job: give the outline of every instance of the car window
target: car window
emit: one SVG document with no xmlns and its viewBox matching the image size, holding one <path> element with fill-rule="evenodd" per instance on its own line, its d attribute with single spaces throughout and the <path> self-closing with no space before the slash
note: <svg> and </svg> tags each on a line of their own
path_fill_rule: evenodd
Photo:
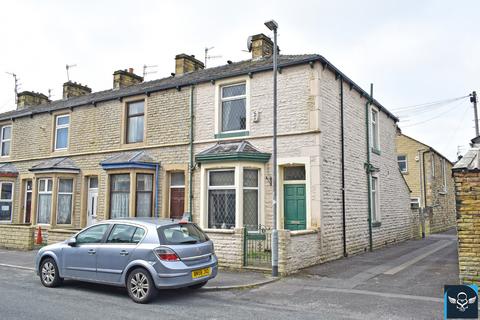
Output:
<svg viewBox="0 0 480 320">
<path fill-rule="evenodd" d="M 145 233 L 145 230 L 142 228 L 140 228 L 138 227 L 135 232 L 132 239 L 132 242 L 135 243 L 135 244 L 140 242 L 140 241 L 143 237 Z"/>
<path fill-rule="evenodd" d="M 112 230 L 107 240 L 107 243 L 133 243 L 133 238 L 137 228 L 136 226 L 120 224 L 116 224 Z"/>
<path fill-rule="evenodd" d="M 108 238 L 107 239 L 107 243 L 131 243 L 138 244 L 145 234 L 145 230 L 142 228 L 129 225 L 116 224 L 112 230 Z"/>
<path fill-rule="evenodd" d="M 185 224 L 178 224 L 170 225 L 158 228 L 159 238 L 162 244 L 190 244 L 201 243 L 207 241 L 208 237 L 195 225 L 191 223 Z"/>
<path fill-rule="evenodd" d="M 108 224 L 100 224 L 102 225 L 98 225 L 91 227 L 77 235 L 76 239 L 76 243 L 78 244 L 95 243 L 99 243 L 102 241 L 103 237 L 109 226 Z"/>
</svg>

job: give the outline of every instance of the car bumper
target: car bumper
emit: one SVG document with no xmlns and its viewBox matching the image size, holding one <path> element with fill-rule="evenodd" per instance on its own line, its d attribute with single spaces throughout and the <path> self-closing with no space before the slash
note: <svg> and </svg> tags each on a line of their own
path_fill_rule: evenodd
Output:
<svg viewBox="0 0 480 320">
<path fill-rule="evenodd" d="M 156 273 L 154 277 L 155 286 L 159 289 L 177 288 L 186 287 L 200 283 L 205 282 L 211 279 L 215 278 L 218 272 L 218 264 L 215 260 L 215 262 L 208 264 L 191 268 L 173 273 Z M 210 275 L 198 278 L 192 278 L 192 271 L 201 269 L 206 268 L 211 268 Z"/>
</svg>

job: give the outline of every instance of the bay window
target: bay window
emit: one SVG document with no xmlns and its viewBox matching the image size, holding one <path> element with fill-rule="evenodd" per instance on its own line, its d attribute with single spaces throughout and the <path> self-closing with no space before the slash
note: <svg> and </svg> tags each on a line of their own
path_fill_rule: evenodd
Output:
<svg viewBox="0 0 480 320">
<path fill-rule="evenodd" d="M 153 186 L 153 174 L 137 174 L 136 179 L 137 179 L 136 186 L 136 217 L 151 217 L 152 215 Z"/>
<path fill-rule="evenodd" d="M 115 174 L 111 175 L 110 192 L 110 218 L 116 218 L 129 217 L 130 180 L 130 174 Z"/>
<path fill-rule="evenodd" d="M 72 224 L 72 211 L 73 189 L 73 179 L 66 179 L 60 178 L 58 183 L 57 206 L 57 224 Z"/>
<path fill-rule="evenodd" d="M 258 218 L 259 200 L 259 169 L 244 169 L 243 172 L 243 223 L 246 228 L 251 229 L 257 229 L 259 224 Z"/>
<path fill-rule="evenodd" d="M 13 183 L 11 182 L 0 182 L 0 222 L 11 222 L 12 220 L 12 213 L 13 205 L 12 207 L 13 195 Z"/>
<path fill-rule="evenodd" d="M 49 178 L 43 178 L 38 180 L 38 200 L 37 223 L 40 224 L 50 224 L 51 214 L 51 209 L 53 182 L 53 180 Z"/>
<path fill-rule="evenodd" d="M 231 169 L 232 170 L 212 170 L 208 172 L 208 228 L 213 228 L 230 229 L 235 227 L 236 209 L 236 199 L 235 176 L 235 170 Z"/>
</svg>

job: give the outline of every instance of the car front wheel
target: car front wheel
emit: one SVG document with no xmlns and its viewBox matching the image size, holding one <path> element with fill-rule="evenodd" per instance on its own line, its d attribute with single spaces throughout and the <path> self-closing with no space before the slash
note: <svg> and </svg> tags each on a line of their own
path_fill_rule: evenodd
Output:
<svg viewBox="0 0 480 320">
<path fill-rule="evenodd" d="M 40 268 L 40 277 L 42 284 L 46 287 L 55 287 L 61 284 L 62 280 L 63 280 L 60 276 L 58 270 L 58 268 L 53 258 L 47 258 L 42 261 Z"/>
<path fill-rule="evenodd" d="M 127 279 L 127 287 L 128 293 L 130 297 L 134 302 L 139 303 L 147 303 L 151 301 L 157 294 L 157 290 L 150 274 L 148 271 L 142 268 L 137 268 L 132 271 L 129 275 Z"/>
</svg>

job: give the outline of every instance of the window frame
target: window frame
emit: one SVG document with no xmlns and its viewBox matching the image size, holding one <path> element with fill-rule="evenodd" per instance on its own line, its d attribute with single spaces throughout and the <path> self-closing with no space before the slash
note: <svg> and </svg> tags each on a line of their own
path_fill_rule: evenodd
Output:
<svg viewBox="0 0 480 320">
<path fill-rule="evenodd" d="M 371 179 L 370 194 L 371 200 L 371 207 L 376 209 L 375 210 L 375 214 L 374 216 L 372 211 L 372 214 L 371 219 L 371 223 L 375 224 L 376 223 L 380 223 L 381 221 L 380 203 L 379 196 L 379 180 L 378 176 L 371 175 Z"/>
<path fill-rule="evenodd" d="M 448 189 L 447 186 L 447 182 L 446 161 L 443 157 L 441 163 L 442 182 L 442 191 L 443 193 L 447 193 Z"/>
<path fill-rule="evenodd" d="M 220 127 L 219 133 L 236 133 L 241 132 L 248 131 L 247 125 L 248 121 L 247 96 L 247 85 L 246 81 L 240 81 L 234 83 L 224 84 L 219 86 L 219 97 L 220 101 L 219 102 L 219 117 L 220 121 L 219 123 Z M 229 130 L 224 130 L 223 125 L 223 102 L 234 101 L 237 100 L 245 100 L 245 129 Z M 223 98 L 223 88 L 233 87 L 240 85 L 245 85 L 245 93 L 246 94 Z"/>
<path fill-rule="evenodd" d="M 145 112 L 146 106 L 146 99 L 138 99 L 134 100 L 128 101 L 125 104 L 125 131 L 124 140 L 125 144 L 138 144 L 143 143 L 145 142 L 146 124 L 146 116 L 145 118 L 146 110 Z M 143 129 L 142 140 L 140 141 L 134 141 L 130 142 L 129 139 L 129 128 L 130 130 L 129 122 L 130 118 L 136 118 L 139 117 L 143 117 Z M 130 113 L 130 105 L 134 104 L 142 102 L 143 102 L 143 112 L 141 113 L 136 113 L 132 115 Z"/>
<path fill-rule="evenodd" d="M 242 203 L 243 213 L 242 211 L 243 216 L 242 220 L 243 224 L 244 227 L 248 225 L 245 225 L 245 208 L 244 204 L 245 198 L 245 190 L 256 190 L 257 192 L 257 227 L 261 225 L 260 220 L 261 219 L 260 212 L 261 199 L 260 190 L 260 185 L 261 169 L 259 168 L 255 168 L 244 166 L 246 167 L 242 167 L 242 184 L 241 189 L 243 194 L 242 197 L 243 205 Z M 257 171 L 257 186 L 255 187 L 245 186 L 244 180 L 244 176 L 245 170 L 252 170 Z"/>
<path fill-rule="evenodd" d="M 51 225 L 52 221 L 52 216 L 53 206 L 52 208 L 53 200 L 53 187 L 54 179 L 51 177 L 43 177 L 37 179 L 37 188 L 36 197 L 37 195 L 36 204 L 36 214 L 35 221 L 37 225 Z M 40 200 L 40 195 L 47 195 L 49 194 L 51 195 L 50 202 L 50 212 L 49 221 L 48 223 L 42 222 L 38 222 L 39 218 L 40 204 L 39 198 Z M 45 188 L 41 191 L 40 186 L 41 181 L 45 181 Z M 48 190 L 48 181 L 51 181 L 52 188 L 49 192 Z"/>
<path fill-rule="evenodd" d="M 69 146 L 70 132 L 70 127 L 71 119 L 70 114 L 57 114 L 59 115 L 55 115 L 55 119 L 54 122 L 55 126 L 54 131 L 54 151 L 59 151 L 68 150 Z M 60 129 L 64 129 L 66 128 L 67 130 L 67 143 L 66 147 L 62 147 L 62 148 L 57 147 L 58 132 Z M 61 118 L 68 118 L 68 124 L 59 125 L 57 121 Z"/>
<path fill-rule="evenodd" d="M 152 174 L 148 173 L 136 173 L 135 178 L 135 217 L 138 217 L 138 194 L 141 193 L 149 193 L 150 195 L 150 213 L 149 217 L 153 217 L 154 207 L 154 201 L 155 181 L 155 177 L 153 173 Z M 137 182 L 138 184 L 138 176 L 141 175 L 147 175 L 151 177 L 151 183 L 152 187 L 151 191 L 140 191 L 139 192 Z"/>
<path fill-rule="evenodd" d="M 73 210 L 75 203 L 74 205 L 75 184 L 75 179 L 72 177 L 60 177 L 57 179 L 56 198 L 56 222 L 55 220 L 56 225 L 65 225 L 63 226 L 73 225 Z M 60 223 L 58 222 L 59 212 L 59 196 L 62 195 L 69 195 L 71 196 L 70 215 L 70 223 Z M 70 180 L 72 185 L 72 191 L 70 192 L 60 192 L 60 181 L 63 180 Z"/>
<path fill-rule="evenodd" d="M 207 193 L 206 204 L 207 204 L 206 219 L 207 219 L 206 224 L 208 229 L 216 229 L 209 226 L 209 221 L 210 213 L 209 209 L 210 199 L 210 190 L 235 190 L 234 224 L 234 228 L 228 228 L 223 230 L 235 229 L 237 225 L 237 211 L 238 193 L 237 191 L 238 187 L 237 182 L 238 184 L 237 177 L 237 168 L 235 167 L 230 168 L 209 169 L 206 171 L 207 175 L 207 190 L 206 188 Z M 210 172 L 233 172 L 234 180 L 233 185 L 229 185 L 213 186 L 210 185 Z"/>
<path fill-rule="evenodd" d="M 0 220 L 0 223 L 11 223 L 13 222 L 13 218 L 14 206 L 13 208 L 14 202 L 13 204 L 14 194 L 15 183 L 14 181 L 10 181 L 6 180 L 4 181 L 0 181 L 0 202 L 6 202 L 10 203 L 10 219 L 8 220 Z M 11 199 L 1 199 L 1 191 L 3 187 L 3 184 L 12 184 Z"/>
<path fill-rule="evenodd" d="M 12 142 L 13 128 L 11 124 L 5 124 L 7 125 L 2 125 L 0 128 L 0 157 L 9 157 L 10 155 Z M 4 137 L 4 129 L 6 128 L 10 128 L 10 138 L 6 139 Z M 8 153 L 4 155 L 3 152 L 3 144 L 8 142 L 9 144 Z"/>
<path fill-rule="evenodd" d="M 132 190 L 132 176 L 130 172 L 125 172 L 121 173 L 115 173 L 109 174 L 109 188 L 108 190 L 109 194 L 108 193 L 109 204 L 108 213 L 109 219 L 125 218 L 123 217 L 112 217 L 112 203 L 113 194 L 116 193 L 128 193 L 128 211 L 126 217 L 126 218 L 130 217 L 131 200 L 132 194 L 131 196 Z M 128 176 L 129 180 L 129 186 L 128 191 L 113 191 L 113 176 L 123 175 Z"/>
<path fill-rule="evenodd" d="M 397 155 L 397 163 L 399 167 L 401 173 L 408 173 L 408 156 L 405 154 L 399 154 L 401 155 Z M 400 167 L 400 162 L 404 162 L 405 164 L 405 170 L 402 170 Z M 399 160 L 399 157 L 404 157 L 404 160 Z"/>
<path fill-rule="evenodd" d="M 22 191 L 23 195 L 22 202 L 23 206 L 22 210 L 23 218 L 23 223 L 27 224 L 31 224 L 32 222 L 34 208 L 33 207 L 33 195 L 34 197 L 33 190 L 34 182 L 32 178 L 28 178 L 26 179 L 22 179 Z M 30 194 L 30 221 L 28 222 L 27 223 L 26 219 L 27 201 L 29 192 Z M 31 188 L 32 189 L 28 190 L 28 184 L 30 181 Z"/>
<path fill-rule="evenodd" d="M 380 152 L 381 148 L 380 147 L 380 113 L 379 109 L 373 106 L 370 109 L 370 124 L 369 128 L 370 132 L 370 140 L 371 148 L 373 152 Z M 374 112 L 376 114 L 376 118 L 374 121 L 373 116 Z M 374 124 L 375 126 L 375 131 L 374 128 Z M 376 144 L 375 146 L 375 142 L 376 140 Z"/>
</svg>

